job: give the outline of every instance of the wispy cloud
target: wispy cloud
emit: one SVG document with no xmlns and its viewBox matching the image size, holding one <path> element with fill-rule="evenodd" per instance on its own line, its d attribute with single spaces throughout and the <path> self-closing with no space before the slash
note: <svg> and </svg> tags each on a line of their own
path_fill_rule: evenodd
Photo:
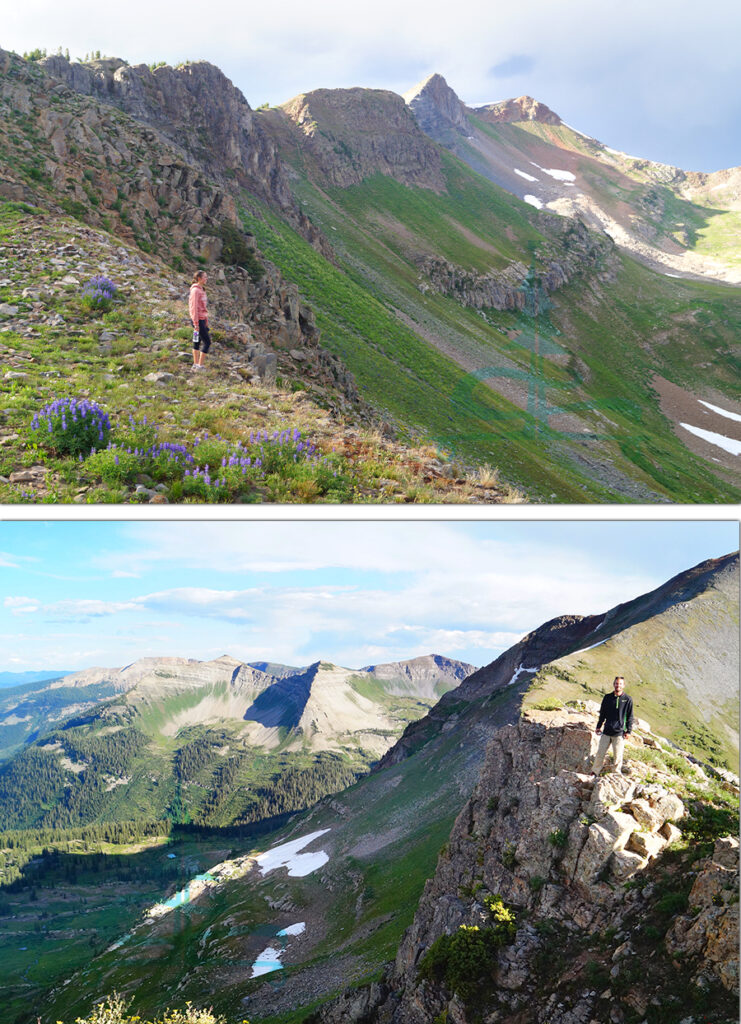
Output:
<svg viewBox="0 0 741 1024">
<path fill-rule="evenodd" d="M 35 599 L 22 596 L 10 596 L 5 598 L 3 603 L 5 608 L 9 609 L 13 615 L 21 615 L 25 614 L 36 613 L 40 607 L 40 603 Z"/>
</svg>

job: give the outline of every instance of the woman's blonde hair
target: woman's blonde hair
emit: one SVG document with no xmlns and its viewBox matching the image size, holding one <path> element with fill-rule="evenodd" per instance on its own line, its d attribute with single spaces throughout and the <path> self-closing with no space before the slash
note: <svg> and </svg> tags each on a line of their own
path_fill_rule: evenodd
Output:
<svg viewBox="0 0 741 1024">
<path fill-rule="evenodd" d="M 198 283 L 200 279 L 204 277 L 206 272 L 202 270 L 197 270 L 194 274 L 192 281 L 192 285 Z"/>
</svg>

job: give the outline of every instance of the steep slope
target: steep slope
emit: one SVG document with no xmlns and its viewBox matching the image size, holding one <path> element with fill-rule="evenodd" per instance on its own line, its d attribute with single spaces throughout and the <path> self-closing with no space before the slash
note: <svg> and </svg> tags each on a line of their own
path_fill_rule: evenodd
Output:
<svg viewBox="0 0 741 1024">
<path fill-rule="evenodd" d="M 738 478 L 736 423 L 738 393 L 733 332 L 727 329 L 741 310 L 738 290 L 727 286 L 661 277 L 618 249 L 596 221 L 560 216 L 515 200 L 525 182 L 514 173 L 525 157 L 507 157 L 508 178 L 483 180 L 484 168 L 443 153 L 431 174 L 414 182 L 384 154 L 393 150 L 399 133 L 378 115 L 366 123 L 363 91 L 336 90 L 311 107 L 311 119 L 295 123 L 284 108 L 257 112 L 295 174 L 294 189 L 308 215 L 332 241 L 336 267 L 330 268 L 273 219 L 249 213 L 244 224 L 272 260 L 296 279 L 317 313 L 325 343 L 350 366 L 362 391 L 394 421 L 416 424 L 464 459 L 489 458 L 512 480 L 525 471 L 541 499 L 659 501 L 677 486 L 695 487 L 708 474 L 721 473 L 729 484 Z M 692 478 L 681 468 L 690 449 L 707 460 Z M 391 94 L 373 94 L 373 103 L 386 105 L 390 125 L 400 116 Z M 552 155 L 531 156 L 556 175 L 564 175 Z M 574 191 L 568 183 L 543 173 L 559 195 Z M 417 152 L 423 145 L 404 126 L 406 145 Z M 305 156 L 322 139 L 322 162 Z M 350 146 L 353 132 L 364 157 L 357 161 Z M 465 146 L 472 145 L 454 125 L 449 131 Z M 303 118 L 305 96 L 295 102 L 296 117 Z M 665 395 L 668 381 L 680 390 Z"/>
<path fill-rule="evenodd" d="M 708 767 L 702 772 L 653 732 L 637 701 L 638 727 L 628 755 L 634 772 L 618 795 L 601 782 L 595 796 L 584 772 L 594 739 L 595 704 L 520 721 L 523 700 L 529 700 L 536 664 L 543 667 L 582 648 L 580 678 L 603 648 L 590 646 L 599 640 L 630 641 L 634 630 L 652 623 L 656 664 L 671 663 L 685 644 L 673 618 L 685 605 L 702 607 L 708 627 L 696 633 L 693 657 L 702 666 L 704 657 L 727 643 L 729 661 L 738 664 L 738 640 L 727 628 L 729 579 L 738 573 L 737 555 L 700 564 L 649 594 L 602 615 L 561 617 L 532 632 L 512 650 L 447 694 L 418 728 L 411 727 L 378 768 L 351 787 L 318 804 L 274 837 L 274 842 L 294 842 L 314 858 L 310 872 L 255 871 L 248 855 L 266 852 L 270 841 L 261 840 L 256 851 L 246 843 L 229 868 L 219 867 L 217 885 L 202 885 L 193 905 L 138 928 L 116 949 L 97 957 L 47 1004 L 57 1015 L 87 1012 L 92 995 L 113 987 L 136 994 L 138 1012 L 152 1012 L 177 987 L 182 997 L 214 1005 L 230 1013 L 248 1012 L 251 1019 L 296 1020 L 352 984 L 380 979 L 382 965 L 392 961 L 423 897 L 415 927 L 385 983 L 347 994 L 336 1020 L 361 1020 L 387 1001 L 391 991 L 414 1002 L 415 934 L 427 949 L 446 928 L 475 918 L 477 884 L 502 879 L 507 897 L 518 898 L 518 955 L 500 966 L 513 994 L 530 999 L 529 976 L 517 971 L 520 948 L 528 958 L 537 951 L 536 937 L 551 934 L 572 959 L 586 950 L 571 948 L 548 893 L 559 903 L 561 837 L 549 843 L 546 836 L 563 830 L 578 849 L 599 847 L 588 871 L 612 870 L 614 846 L 596 844 L 606 823 L 589 830 L 617 800 L 651 803 L 658 793 L 649 784 L 644 798 L 634 789 L 653 780 L 666 790 L 676 790 L 692 814 L 680 823 L 684 836 L 708 835 L 713 821 L 727 822 L 737 796 L 723 797 L 722 774 Z M 567 904 L 579 916 L 591 907 L 588 928 L 617 927 L 611 893 L 588 873 L 586 858 L 576 882 L 588 885 Z M 277 932 L 305 922 L 302 936 L 286 939 L 280 981 L 253 976 L 252 965 L 269 943 L 281 948 Z M 449 997 L 437 990 L 416 1000 L 424 1021 L 439 1015 Z M 668 900 L 669 916 L 651 900 L 651 925 L 666 930 L 686 902 Z M 632 851 L 613 863 L 650 873 L 649 854 Z M 623 939 L 591 951 L 578 968 L 593 959 L 597 970 Z M 542 930 L 527 926 L 522 908 L 551 914 Z M 144 956 L 149 982 L 146 993 L 136 989 Z M 508 843 L 529 868 L 513 872 Z M 709 746 L 695 743 L 694 749 L 704 763 L 715 756 Z M 562 992 L 565 983 L 546 971 L 543 982 Z M 676 888 L 686 894 L 688 877 L 683 868 Z M 689 722 L 700 723 L 703 710 L 689 708 Z M 667 702 L 683 690 L 666 685 Z M 441 847 L 437 881 L 424 886 L 434 873 Z M 540 786 L 551 795 L 536 804 Z M 667 966 L 667 989 L 677 981 Z M 656 901 L 672 887 L 656 888 Z M 635 817 L 629 835 L 640 832 Z"/>
<path fill-rule="evenodd" d="M 402 688 L 377 683 L 373 671 L 345 669 L 319 661 L 305 670 L 282 667 L 278 677 L 226 656 L 208 662 L 179 658 L 147 658 L 119 670 L 91 669 L 53 683 L 15 703 L 12 694 L 5 701 L 2 721 L 7 735 L 6 756 L 16 753 L 0 772 L 0 792 L 6 828 L 70 826 L 135 818 L 189 820 L 222 825 L 258 819 L 270 813 L 307 805 L 299 784 L 291 798 L 275 796 L 283 788 L 282 773 L 299 772 L 307 792 L 312 771 L 322 779 L 325 792 L 356 777 L 387 750 L 409 721 L 425 713 L 438 693 L 453 687 L 471 666 L 433 656 L 409 668 L 401 661 L 395 669 L 407 682 Z"/>
</svg>

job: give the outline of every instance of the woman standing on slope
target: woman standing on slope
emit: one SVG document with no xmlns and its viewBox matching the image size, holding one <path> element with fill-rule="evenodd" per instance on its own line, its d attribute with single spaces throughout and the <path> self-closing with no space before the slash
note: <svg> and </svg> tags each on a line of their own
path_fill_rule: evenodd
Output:
<svg viewBox="0 0 741 1024">
<path fill-rule="evenodd" d="M 205 288 L 207 280 L 207 275 L 205 271 L 199 270 L 194 275 L 189 295 L 189 314 L 194 327 L 193 342 L 193 369 L 198 369 L 203 367 L 206 354 L 209 350 L 211 342 L 208 324 L 207 298 Z"/>
</svg>

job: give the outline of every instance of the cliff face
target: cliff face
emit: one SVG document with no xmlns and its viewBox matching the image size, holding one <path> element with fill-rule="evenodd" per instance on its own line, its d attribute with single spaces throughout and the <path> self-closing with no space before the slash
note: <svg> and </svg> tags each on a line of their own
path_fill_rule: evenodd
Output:
<svg viewBox="0 0 741 1024">
<path fill-rule="evenodd" d="M 356 184 L 376 173 L 388 175 L 407 185 L 417 185 L 441 191 L 445 188 L 439 150 L 421 130 L 401 97 L 389 91 L 357 88 L 345 89 L 321 89 L 295 97 L 278 110 L 292 124 L 294 141 L 301 151 L 303 166 L 326 183 L 342 187 Z"/>
<path fill-rule="evenodd" d="M 232 173 L 248 188 L 288 209 L 295 206 L 289 187 L 287 173 L 270 139 L 262 133 L 244 96 L 218 68 L 203 60 L 176 67 L 162 66 L 151 69 L 145 65 L 131 66 L 120 60 L 103 60 L 84 65 L 71 63 L 61 56 L 50 56 L 39 63 L 47 72 L 76 92 L 115 106 L 139 121 L 153 127 L 165 138 L 177 145 L 203 168 L 222 181 Z"/>
<path fill-rule="evenodd" d="M 431 1024 L 435 1021 L 582 1024 L 593 1021 L 623 1021 L 630 1012 L 644 1016 L 651 1005 L 669 997 L 680 957 L 686 992 L 691 986 L 714 990 L 718 1006 L 731 1005 L 738 992 L 738 902 L 738 841 L 730 836 L 717 840 L 711 854 L 689 871 L 671 852 L 682 837 L 674 822 L 685 819 L 687 808 L 676 792 L 679 776 L 645 764 L 652 751 L 666 751 L 669 746 L 640 721 L 625 749 L 629 775 L 607 774 L 595 781 L 589 772 L 596 746 L 594 706 L 583 710 L 531 711 L 516 724 L 503 727 L 494 734 L 476 788 L 459 815 L 384 984 L 345 997 L 319 1015 L 324 1023 L 352 1020 L 390 1024 Z M 514 934 L 496 953 L 477 956 L 460 948 L 445 961 L 444 942 L 488 933 L 492 926 L 492 897 L 500 898 L 516 919 Z M 680 905 L 690 883 L 688 915 L 676 918 L 665 937 L 656 926 L 671 901 L 660 897 L 675 891 Z M 674 752 L 676 770 L 698 787 L 709 787 L 703 769 Z M 456 979 L 456 956 L 467 956 L 467 983 L 475 983 L 475 995 Z M 643 944 L 657 950 L 648 972 Z"/>
</svg>

